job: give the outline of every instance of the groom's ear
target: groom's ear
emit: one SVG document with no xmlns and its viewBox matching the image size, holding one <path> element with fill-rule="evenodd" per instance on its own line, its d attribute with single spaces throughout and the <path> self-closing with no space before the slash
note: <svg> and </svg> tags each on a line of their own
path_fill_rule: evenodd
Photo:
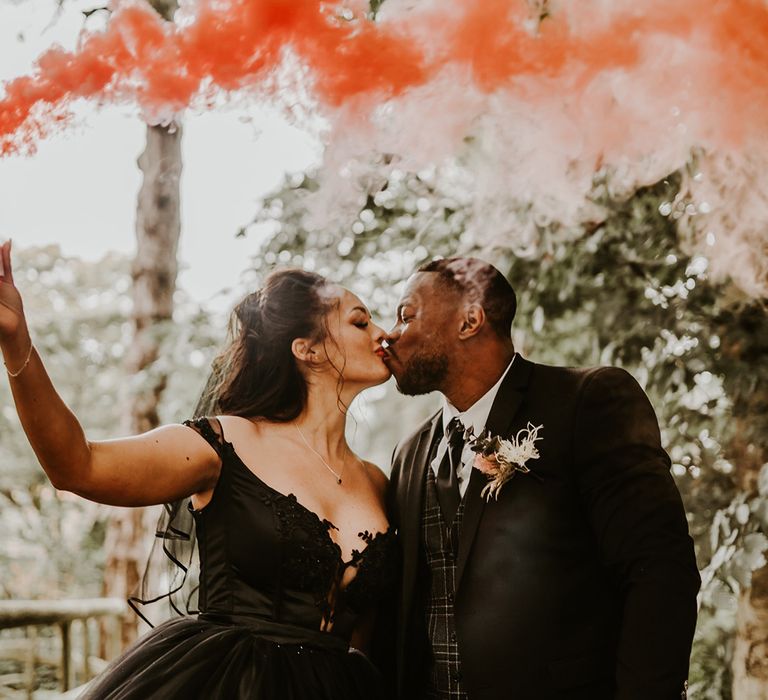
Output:
<svg viewBox="0 0 768 700">
<path fill-rule="evenodd" d="M 474 303 L 465 305 L 461 326 L 459 332 L 459 338 L 463 340 L 477 335 L 485 323 L 486 317 L 485 312 L 481 305 Z"/>
</svg>

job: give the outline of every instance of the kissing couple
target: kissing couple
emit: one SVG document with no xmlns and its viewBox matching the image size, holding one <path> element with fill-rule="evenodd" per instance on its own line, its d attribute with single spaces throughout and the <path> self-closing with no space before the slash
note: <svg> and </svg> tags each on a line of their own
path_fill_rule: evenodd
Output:
<svg viewBox="0 0 768 700">
<path fill-rule="evenodd" d="M 671 476 L 654 412 L 640 385 L 624 370 L 611 367 L 577 369 L 539 365 L 516 353 L 510 336 L 517 300 L 510 284 L 493 265 L 471 258 L 440 259 L 421 266 L 406 282 L 394 326 L 386 333 L 357 296 L 313 273 L 295 269 L 276 270 L 234 309 L 231 338 L 215 363 L 215 412 L 127 438 L 92 442 L 56 391 L 33 344 L 13 276 L 10 242 L 0 246 L 0 344 L 19 418 L 40 463 L 55 487 L 107 505 L 144 506 L 188 499 L 200 553 L 199 613 L 169 619 L 141 638 L 89 685 L 83 697 L 100 699 L 365 700 L 438 698 L 442 700 L 677 700 L 684 697 L 700 581 L 681 499 Z M 379 467 L 354 454 L 344 438 L 348 408 L 358 394 L 392 376 L 403 394 L 442 393 L 443 407 L 400 442 L 394 451 L 390 481 Z"/>
</svg>

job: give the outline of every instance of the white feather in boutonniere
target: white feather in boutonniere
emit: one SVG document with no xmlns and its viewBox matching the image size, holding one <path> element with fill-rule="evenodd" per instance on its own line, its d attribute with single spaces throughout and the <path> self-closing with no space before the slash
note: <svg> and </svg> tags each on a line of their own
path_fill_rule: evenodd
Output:
<svg viewBox="0 0 768 700">
<path fill-rule="evenodd" d="M 540 455 L 535 445 L 536 441 L 541 440 L 538 434 L 544 425 L 535 426 L 529 422 L 526 429 L 520 430 L 513 438 L 507 439 L 492 434 L 487 430 L 476 437 L 472 437 L 471 448 L 476 454 L 473 466 L 489 478 L 480 495 L 488 501 L 493 497 L 497 501 L 502 486 L 518 472 L 528 475 L 531 471 L 527 464 L 529 460 L 538 459 Z"/>
</svg>

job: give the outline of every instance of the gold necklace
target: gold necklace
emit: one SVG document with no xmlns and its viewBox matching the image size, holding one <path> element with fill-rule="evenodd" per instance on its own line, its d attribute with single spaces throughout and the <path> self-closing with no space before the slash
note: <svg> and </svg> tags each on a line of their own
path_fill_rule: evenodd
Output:
<svg viewBox="0 0 768 700">
<path fill-rule="evenodd" d="M 327 469 L 336 479 L 338 484 L 342 486 L 342 478 L 345 465 L 344 461 L 341 472 L 337 473 L 328 463 L 318 451 L 314 449 L 308 441 L 299 427 L 295 422 L 294 424 L 301 438 L 305 444 L 321 461 Z M 347 453 L 348 451 L 348 445 L 347 447 Z"/>
</svg>

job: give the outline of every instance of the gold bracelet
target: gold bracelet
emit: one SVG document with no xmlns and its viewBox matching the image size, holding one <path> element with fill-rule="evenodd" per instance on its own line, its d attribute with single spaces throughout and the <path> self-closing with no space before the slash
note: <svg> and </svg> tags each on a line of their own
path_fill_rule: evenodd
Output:
<svg viewBox="0 0 768 700">
<path fill-rule="evenodd" d="M 25 361 L 21 368 L 15 373 L 11 372 L 6 363 L 4 362 L 6 369 L 7 374 L 12 378 L 16 378 L 25 370 L 29 363 L 31 359 L 32 354 L 34 347 L 32 341 L 30 344 L 30 348 Z"/>
</svg>

